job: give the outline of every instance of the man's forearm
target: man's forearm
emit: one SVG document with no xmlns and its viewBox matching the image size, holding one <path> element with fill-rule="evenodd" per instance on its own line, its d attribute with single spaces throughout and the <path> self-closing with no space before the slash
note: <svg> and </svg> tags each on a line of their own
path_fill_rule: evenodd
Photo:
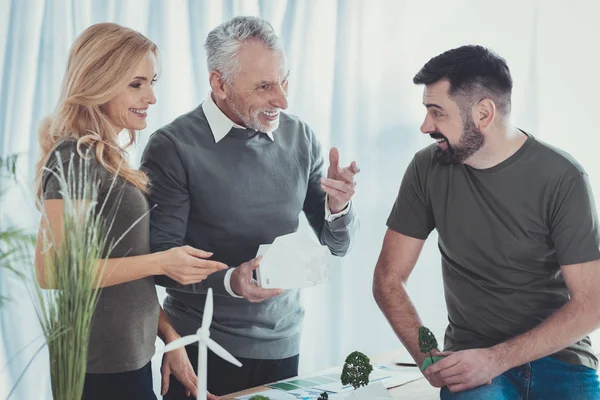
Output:
<svg viewBox="0 0 600 400">
<path fill-rule="evenodd" d="M 500 365 L 505 370 L 521 365 L 557 352 L 575 343 L 599 327 L 600 323 L 600 309 L 596 306 L 597 302 L 572 299 L 570 301 L 535 328 L 525 333 L 491 348 L 494 352 Z"/>
<path fill-rule="evenodd" d="M 215 296 L 222 296 L 231 297 L 225 288 L 224 279 L 227 270 L 221 270 L 223 271 L 218 271 L 211 274 L 203 281 L 197 283 L 186 285 L 181 284 L 174 280 L 164 275 L 155 276 L 155 283 L 166 288 L 182 292 L 196 294 L 207 294 L 208 288 L 212 288 Z"/>
<path fill-rule="evenodd" d="M 384 274 L 376 273 L 374 279 L 374 297 L 379 307 L 392 327 L 397 336 L 419 366 L 422 364 L 426 355 L 420 352 L 420 348 L 418 340 L 418 331 L 422 323 L 414 306 L 406 290 L 405 283 L 397 277 L 389 277 Z"/>
</svg>

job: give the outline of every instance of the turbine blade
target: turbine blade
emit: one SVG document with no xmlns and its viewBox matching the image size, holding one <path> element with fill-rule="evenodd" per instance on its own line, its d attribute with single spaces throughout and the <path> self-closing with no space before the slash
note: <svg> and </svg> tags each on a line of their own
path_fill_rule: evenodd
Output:
<svg viewBox="0 0 600 400">
<path fill-rule="evenodd" d="M 202 327 L 208 330 L 210 327 L 212 320 L 214 307 L 213 306 L 213 299 L 212 288 L 209 288 L 207 294 L 205 306 L 202 321 Z"/>
<path fill-rule="evenodd" d="M 226 350 L 221 346 L 213 340 L 209 338 L 206 343 L 208 348 L 214 352 L 217 355 L 223 359 L 239 367 L 243 366 L 240 361 L 239 361 Z"/>
<path fill-rule="evenodd" d="M 176 340 L 168 344 L 162 349 L 158 352 L 161 353 L 165 353 L 188 345 L 199 341 L 199 339 L 198 335 L 190 335 L 183 337 Z"/>
</svg>

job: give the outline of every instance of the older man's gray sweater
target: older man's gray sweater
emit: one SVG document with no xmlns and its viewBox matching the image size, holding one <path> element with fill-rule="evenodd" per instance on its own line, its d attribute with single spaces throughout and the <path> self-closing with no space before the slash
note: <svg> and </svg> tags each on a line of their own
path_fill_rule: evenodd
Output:
<svg viewBox="0 0 600 400">
<path fill-rule="evenodd" d="M 321 243 L 328 246 L 333 254 L 341 256 L 347 252 L 356 225 L 353 211 L 331 222 L 325 220 L 325 195 L 320 186 L 324 165 L 321 148 L 312 130 L 296 117 L 281 113 L 279 127 L 274 133 L 274 142 L 265 133 L 235 128 L 216 144 L 201 106 L 153 133 L 143 155 L 142 168 L 150 175 L 150 203 L 157 206 L 151 211 L 151 247 L 154 252 L 185 244 L 214 253 L 213 259 L 235 267 L 255 257 L 259 245 L 272 243 L 276 237 L 298 230 L 300 212 L 304 213 Z M 164 308 L 180 335 L 193 334 L 200 326 L 207 290 L 210 286 L 215 294 L 211 336 L 235 356 L 258 359 L 282 359 L 298 354 L 303 313 L 298 290 L 290 290 L 277 297 L 258 303 L 230 296 L 224 288 L 225 270 L 214 274 L 199 284 L 183 286 L 165 277 L 158 278 L 157 283 L 168 288 Z"/>
</svg>

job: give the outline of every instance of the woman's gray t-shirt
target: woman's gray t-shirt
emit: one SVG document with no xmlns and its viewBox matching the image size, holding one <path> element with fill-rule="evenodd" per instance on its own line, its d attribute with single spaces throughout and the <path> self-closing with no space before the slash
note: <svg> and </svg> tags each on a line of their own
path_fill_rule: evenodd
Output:
<svg viewBox="0 0 600 400">
<path fill-rule="evenodd" d="M 87 369 L 87 373 L 114 373 L 137 370 L 146 365 L 154 354 L 160 308 L 158 301 L 153 276 L 101 289 L 91 325 Z M 105 249 L 105 257 L 116 258 L 149 254 L 149 226 L 148 203 L 143 193 L 133 185 L 118 177 L 113 189 L 109 191 L 113 176 L 92 156 L 89 162 L 89 172 L 100 180 L 97 211 L 100 212 L 101 205 L 106 201 L 102 214 L 102 218 L 115 219 L 110 232 L 108 243 L 121 237 L 139 218 L 143 217 L 123 238 L 110 253 Z M 73 167 L 77 175 L 77 168 L 83 168 L 75 140 L 67 140 L 60 143 L 52 152 L 46 165 L 48 169 L 57 171 L 58 165 L 56 154 L 58 151 L 65 172 L 68 170 L 72 154 L 74 154 Z M 62 199 L 59 181 L 52 173 L 46 172 L 43 176 L 42 187 L 44 200 Z"/>
</svg>

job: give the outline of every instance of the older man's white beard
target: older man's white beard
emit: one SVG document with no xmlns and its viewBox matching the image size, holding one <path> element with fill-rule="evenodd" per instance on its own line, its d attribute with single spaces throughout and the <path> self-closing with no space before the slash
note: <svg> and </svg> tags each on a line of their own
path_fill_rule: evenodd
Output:
<svg viewBox="0 0 600 400">
<path fill-rule="evenodd" d="M 248 122 L 244 121 L 248 127 L 262 132 L 273 132 L 278 128 L 279 124 L 279 118 L 273 121 L 266 123 L 262 123 L 259 118 L 259 113 L 256 113 Z"/>
<path fill-rule="evenodd" d="M 279 124 L 279 117 L 275 120 L 269 122 L 265 124 L 260 121 L 259 116 L 261 112 L 257 112 L 253 115 L 246 118 L 238 106 L 237 98 L 234 98 L 231 104 L 231 109 L 243 123 L 244 123 L 246 127 L 263 132 L 273 132 L 278 128 Z"/>
</svg>

